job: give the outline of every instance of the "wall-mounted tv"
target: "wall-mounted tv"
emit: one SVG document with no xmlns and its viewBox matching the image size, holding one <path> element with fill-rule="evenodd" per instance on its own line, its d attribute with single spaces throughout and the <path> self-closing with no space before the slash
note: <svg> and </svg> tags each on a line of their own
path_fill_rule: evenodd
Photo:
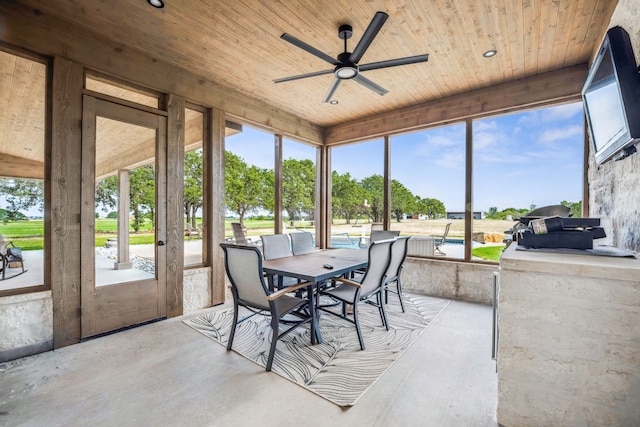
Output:
<svg viewBox="0 0 640 427">
<path fill-rule="evenodd" d="M 640 141 L 640 79 L 630 39 L 628 34 L 622 27 L 615 27 L 608 30 L 596 57 L 589 71 L 582 93 L 584 107 L 593 144 L 596 163 L 601 164 L 613 158 L 619 160 L 634 152 L 636 143 Z"/>
</svg>

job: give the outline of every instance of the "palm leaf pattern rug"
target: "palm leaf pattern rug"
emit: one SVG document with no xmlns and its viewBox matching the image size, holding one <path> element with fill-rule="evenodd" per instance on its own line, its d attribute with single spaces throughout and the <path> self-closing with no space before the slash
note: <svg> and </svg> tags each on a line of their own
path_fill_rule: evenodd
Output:
<svg viewBox="0 0 640 427">
<path fill-rule="evenodd" d="M 319 321 L 323 344 L 311 345 L 309 325 L 305 325 L 295 329 L 278 342 L 271 371 L 340 406 L 353 406 L 358 400 L 375 382 L 417 339 L 449 304 L 449 300 L 404 293 L 405 313 L 402 312 L 396 295 L 391 294 L 386 309 L 390 327 L 388 331 L 382 326 L 377 308 L 368 304 L 359 304 L 360 321 L 366 349 L 361 352 L 354 325 L 330 314 L 323 313 Z M 270 316 L 256 315 L 238 325 L 233 345 L 234 351 L 263 367 L 266 363 L 271 337 Z M 185 320 L 184 323 L 226 347 L 233 317 L 233 309 L 222 309 L 213 309 L 205 314 Z M 240 318 L 250 312 L 241 308 Z"/>
</svg>

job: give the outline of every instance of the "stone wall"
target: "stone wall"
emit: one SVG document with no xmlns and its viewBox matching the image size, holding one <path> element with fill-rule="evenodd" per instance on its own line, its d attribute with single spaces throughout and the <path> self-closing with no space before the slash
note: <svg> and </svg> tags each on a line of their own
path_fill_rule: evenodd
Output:
<svg viewBox="0 0 640 427">
<path fill-rule="evenodd" d="M 479 264 L 442 260 L 416 258 L 408 257 L 403 268 L 402 277 L 402 286 L 405 291 L 461 300 L 491 305 L 493 301 L 493 272 L 498 270 L 498 265 Z"/>
<path fill-rule="evenodd" d="M 187 314 L 211 306 L 212 296 L 212 288 L 209 282 L 210 268 L 205 266 L 204 268 L 199 268 L 184 270 L 183 275 L 183 314 Z"/>
<path fill-rule="evenodd" d="M 51 291 L 38 292 L 0 298 L 0 362 L 11 360 L 53 349 L 53 316 Z"/>
<path fill-rule="evenodd" d="M 602 218 L 609 238 L 608 243 L 621 248 L 640 252 L 640 152 L 620 161 L 610 161 L 598 167 L 595 163 L 591 144 L 590 146 L 588 177 L 589 185 L 589 216 Z M 629 32 L 637 62 L 640 58 L 640 3 L 636 0 L 620 0 L 608 27 L 609 28 L 619 25 Z"/>
</svg>

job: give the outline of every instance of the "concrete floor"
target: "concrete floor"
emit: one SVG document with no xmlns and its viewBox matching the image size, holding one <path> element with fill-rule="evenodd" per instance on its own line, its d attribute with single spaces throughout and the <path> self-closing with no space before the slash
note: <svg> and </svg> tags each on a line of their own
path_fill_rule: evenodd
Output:
<svg viewBox="0 0 640 427">
<path fill-rule="evenodd" d="M 341 408 L 254 364 L 235 352 L 231 352 L 182 323 L 182 318 L 174 318 L 27 358 L 0 364 L 0 425 L 15 426 L 287 426 L 496 426 L 497 381 L 494 361 L 490 359 L 492 307 L 453 300 L 440 316 L 407 351 L 352 408 Z"/>
</svg>

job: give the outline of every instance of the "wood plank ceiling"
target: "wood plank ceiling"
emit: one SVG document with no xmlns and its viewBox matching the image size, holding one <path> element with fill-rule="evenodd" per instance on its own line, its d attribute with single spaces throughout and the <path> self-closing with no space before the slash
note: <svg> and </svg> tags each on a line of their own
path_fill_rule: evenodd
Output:
<svg viewBox="0 0 640 427">
<path fill-rule="evenodd" d="M 328 127 L 490 86 L 588 62 L 598 46 L 617 2 L 612 0 L 328 0 L 322 1 L 296 0 L 282 1 L 222 0 L 218 1 L 166 0 L 163 9 L 152 8 L 145 0 L 46 0 L 19 0 L 24 4 L 190 72 L 234 89 L 322 127 Z M 383 97 L 352 81 L 342 82 L 334 97 L 339 103 L 335 105 L 321 102 L 334 78 L 331 74 L 276 84 L 275 79 L 334 68 L 329 64 L 279 38 L 285 32 L 333 57 L 342 52 L 344 44 L 337 34 L 340 24 L 352 24 L 353 36 L 348 42 L 349 52 L 356 46 L 376 11 L 384 11 L 390 16 L 360 62 L 362 64 L 428 53 L 429 62 L 369 71 L 362 74 L 389 91 Z M 0 72 L 0 154 L 41 160 L 43 155 L 19 145 L 43 125 L 34 121 L 45 104 L 31 100 L 44 88 L 44 73 L 26 70 L 24 65 L 6 60 L 3 55 Z M 497 49 L 497 55 L 487 59 L 481 54 L 490 49 Z"/>
</svg>

